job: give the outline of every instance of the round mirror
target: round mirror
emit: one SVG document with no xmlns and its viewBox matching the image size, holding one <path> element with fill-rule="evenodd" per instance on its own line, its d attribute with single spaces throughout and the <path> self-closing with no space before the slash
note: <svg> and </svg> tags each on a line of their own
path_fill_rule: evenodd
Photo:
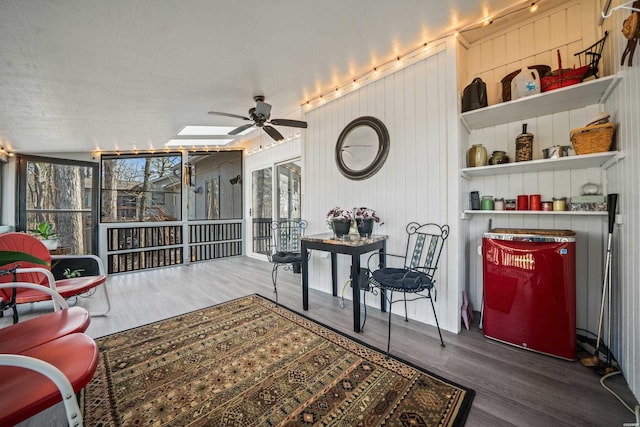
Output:
<svg viewBox="0 0 640 427">
<path fill-rule="evenodd" d="M 336 144 L 336 161 L 338 168 L 343 175 L 350 179 L 359 180 L 365 179 L 377 173 L 385 162 L 389 149 L 389 135 L 387 129 L 379 119 L 369 116 L 364 116 L 354 120 L 347 125 L 341 133 Z"/>
</svg>

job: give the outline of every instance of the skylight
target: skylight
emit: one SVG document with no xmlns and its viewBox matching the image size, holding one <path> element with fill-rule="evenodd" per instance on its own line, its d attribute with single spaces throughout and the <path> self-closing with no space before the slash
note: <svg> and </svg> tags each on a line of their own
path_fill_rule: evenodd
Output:
<svg viewBox="0 0 640 427">
<path fill-rule="evenodd" d="M 235 140 L 231 138 L 185 138 L 183 139 L 172 139 L 164 145 L 167 147 L 178 147 L 201 146 L 218 146 L 225 145 Z"/>
<path fill-rule="evenodd" d="M 237 127 L 221 126 L 215 126 L 193 125 L 187 125 L 176 134 L 179 136 L 203 136 L 222 135 L 226 135 Z M 250 128 L 238 134 L 240 135 L 244 135 L 248 133 L 254 129 Z"/>
</svg>

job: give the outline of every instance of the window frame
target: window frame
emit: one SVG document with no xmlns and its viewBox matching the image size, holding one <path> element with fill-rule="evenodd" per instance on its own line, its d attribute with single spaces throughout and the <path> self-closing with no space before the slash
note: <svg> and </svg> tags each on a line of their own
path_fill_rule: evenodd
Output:
<svg viewBox="0 0 640 427">
<path fill-rule="evenodd" d="M 16 173 L 16 192 L 17 196 L 15 218 L 16 216 L 16 231 L 26 232 L 27 224 L 27 187 L 28 183 L 27 172 L 27 163 L 32 162 L 49 163 L 53 164 L 91 168 L 92 172 L 91 194 L 91 219 L 92 223 L 91 230 L 92 235 L 90 253 L 97 254 L 99 246 L 99 223 L 98 219 L 99 207 L 99 199 L 98 195 L 99 185 L 99 163 L 95 162 L 65 159 L 33 155 L 22 154 L 18 154 L 16 160 L 17 164 Z"/>
<path fill-rule="evenodd" d="M 180 158 L 180 173 L 179 184 L 180 192 L 171 192 L 170 194 L 179 195 L 180 199 L 179 207 L 180 215 L 180 219 L 175 220 L 157 221 L 151 221 L 160 223 L 170 221 L 182 221 L 184 213 L 183 208 L 184 188 L 183 184 L 184 174 L 184 154 L 180 151 L 166 151 L 168 152 L 152 153 L 143 153 L 137 154 L 133 153 L 121 154 L 104 154 L 100 156 L 100 173 L 98 185 L 100 195 L 99 196 L 98 218 L 100 223 L 105 224 L 125 224 L 139 221 L 103 221 L 102 211 L 103 207 L 103 192 L 105 189 L 103 183 L 102 174 L 104 169 L 103 166 L 105 160 L 122 159 L 142 159 L 150 157 L 167 157 L 176 156 Z M 153 197 L 153 191 L 149 191 L 149 195 Z M 137 208 L 137 201 L 135 205 Z"/>
</svg>

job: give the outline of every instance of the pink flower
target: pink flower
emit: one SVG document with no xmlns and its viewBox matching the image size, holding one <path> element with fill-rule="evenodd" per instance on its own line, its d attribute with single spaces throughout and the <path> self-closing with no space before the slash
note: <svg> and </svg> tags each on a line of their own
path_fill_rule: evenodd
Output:
<svg viewBox="0 0 640 427">
<path fill-rule="evenodd" d="M 327 214 L 327 222 L 331 222 L 335 219 L 340 220 L 347 220 L 351 221 L 352 219 L 352 215 L 350 211 L 339 207 L 333 207 Z"/>
<path fill-rule="evenodd" d="M 370 218 L 374 220 L 374 222 L 378 223 L 381 225 L 385 223 L 381 222 L 381 218 L 376 214 L 375 210 L 365 207 L 360 207 L 355 210 L 355 214 L 354 215 L 356 219 L 365 219 Z"/>
</svg>

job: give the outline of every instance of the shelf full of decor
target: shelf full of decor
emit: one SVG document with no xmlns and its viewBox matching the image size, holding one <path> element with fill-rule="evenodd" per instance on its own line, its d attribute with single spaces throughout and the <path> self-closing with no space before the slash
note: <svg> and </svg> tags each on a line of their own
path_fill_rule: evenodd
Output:
<svg viewBox="0 0 640 427">
<path fill-rule="evenodd" d="M 466 112 L 461 114 L 462 121 L 469 131 L 497 125 L 560 112 L 593 104 L 603 103 L 619 81 L 620 77 L 616 75 L 611 75 L 551 91 L 525 97 L 516 100 L 505 102 Z"/>
<path fill-rule="evenodd" d="M 472 215 L 538 215 L 542 216 L 549 215 L 561 215 L 584 216 L 606 216 L 608 211 L 550 211 L 528 210 L 464 210 L 463 212 L 465 216 Z"/>
<path fill-rule="evenodd" d="M 598 167 L 605 169 L 614 164 L 624 157 L 623 152 L 615 151 L 605 152 L 536 160 L 518 162 L 478 167 L 464 168 L 459 171 L 462 178 L 469 179 L 476 177 L 501 175 L 517 173 L 538 172 L 593 168 Z"/>
</svg>

